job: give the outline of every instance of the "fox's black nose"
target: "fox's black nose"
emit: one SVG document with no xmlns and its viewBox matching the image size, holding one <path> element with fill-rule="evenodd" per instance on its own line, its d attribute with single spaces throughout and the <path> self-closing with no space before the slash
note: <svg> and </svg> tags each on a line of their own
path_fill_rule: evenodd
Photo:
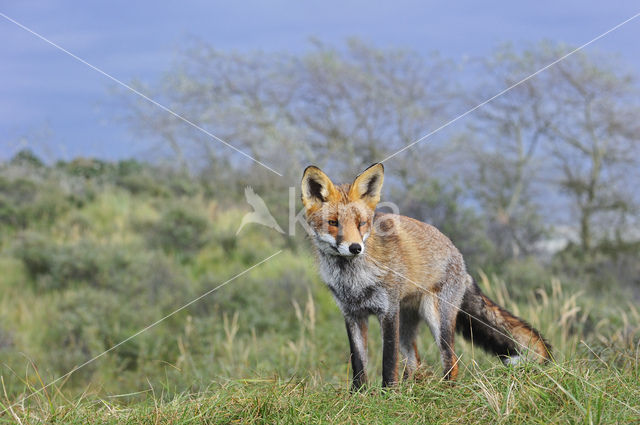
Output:
<svg viewBox="0 0 640 425">
<path fill-rule="evenodd" d="M 359 254 L 362 250 L 362 246 L 358 243 L 354 243 L 349 246 L 349 251 L 353 254 Z"/>
</svg>

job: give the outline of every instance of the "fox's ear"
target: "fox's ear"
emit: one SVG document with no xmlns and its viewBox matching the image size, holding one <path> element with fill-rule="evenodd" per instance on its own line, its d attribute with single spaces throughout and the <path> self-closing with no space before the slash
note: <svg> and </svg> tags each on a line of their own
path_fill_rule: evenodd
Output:
<svg viewBox="0 0 640 425">
<path fill-rule="evenodd" d="M 352 185 L 349 194 L 349 198 L 353 201 L 362 199 L 371 209 L 374 209 L 379 201 L 384 177 L 384 166 L 380 163 L 376 163 L 357 176 Z"/>
<path fill-rule="evenodd" d="M 304 207 L 308 210 L 319 207 L 322 203 L 327 201 L 336 190 L 333 184 L 327 175 L 318 168 L 314 166 L 310 166 L 305 169 L 301 182 L 302 200 Z"/>
</svg>

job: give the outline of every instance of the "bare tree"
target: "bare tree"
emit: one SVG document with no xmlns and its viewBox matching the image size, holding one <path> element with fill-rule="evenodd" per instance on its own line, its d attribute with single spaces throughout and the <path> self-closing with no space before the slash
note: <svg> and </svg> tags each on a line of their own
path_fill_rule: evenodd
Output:
<svg viewBox="0 0 640 425">
<path fill-rule="evenodd" d="M 640 105 L 638 101 L 638 87 L 631 75 L 613 61 L 596 56 L 590 57 L 583 53 L 579 53 L 560 63 L 546 76 L 544 83 L 552 102 L 546 111 L 550 129 L 549 134 L 551 142 L 547 150 L 553 159 L 559 175 L 558 182 L 562 190 L 568 194 L 579 228 L 580 245 L 585 253 L 590 254 L 599 240 L 608 239 L 625 230 L 638 206 L 638 194 L 635 186 L 638 179 L 640 144 Z"/>
<path fill-rule="evenodd" d="M 544 235 L 540 207 L 535 201 L 535 188 L 542 172 L 540 152 L 540 146 L 544 141 L 549 124 L 543 113 L 545 105 L 545 94 L 535 81 L 530 80 L 521 84 L 477 110 L 468 125 L 470 136 L 464 139 L 462 146 L 466 158 L 469 162 L 467 184 L 487 215 L 489 235 L 504 257 L 510 257 L 531 254 L 538 240 Z M 467 95 L 469 105 L 476 105 L 521 80 L 544 63 L 546 56 L 531 52 L 519 53 L 509 46 L 504 46 L 489 57 L 478 62 L 477 87 Z"/>
<path fill-rule="evenodd" d="M 514 253 L 527 252 L 541 235 L 540 217 L 550 222 L 560 219 L 554 210 L 569 208 L 570 223 L 576 228 L 582 250 L 589 253 L 594 247 L 594 238 L 605 239 L 631 222 L 638 201 L 636 192 L 630 189 L 638 176 L 639 160 L 638 87 L 630 74 L 620 70 L 616 62 L 599 54 L 579 52 L 521 84 L 477 111 L 470 126 L 473 136 L 465 147 L 475 163 L 469 183 L 475 195 L 487 213 L 494 230 L 491 236 L 498 246 L 511 245 Z M 486 77 L 473 101 L 483 100 L 494 93 L 519 81 L 534 71 L 567 53 L 568 47 L 542 43 L 531 48 L 517 51 L 509 47 L 499 49 L 495 55 L 482 63 L 482 74 Z"/>
<path fill-rule="evenodd" d="M 303 165 L 312 162 L 336 171 L 352 173 L 378 160 L 411 142 L 427 129 L 443 122 L 452 94 L 448 80 L 453 66 L 436 55 L 426 58 L 407 50 L 372 48 L 357 40 L 349 40 L 343 47 L 337 48 L 313 40 L 311 52 L 301 55 L 256 52 L 248 53 L 231 53 L 221 52 L 203 43 L 195 43 L 183 52 L 182 58 L 155 89 L 156 96 L 177 112 L 260 160 L 297 179 Z M 224 158 L 241 167 L 255 167 L 236 158 L 233 152 L 171 118 L 159 119 L 157 115 L 166 113 L 142 102 L 131 107 L 133 121 L 148 126 L 178 157 L 191 155 L 211 161 Z"/>
</svg>

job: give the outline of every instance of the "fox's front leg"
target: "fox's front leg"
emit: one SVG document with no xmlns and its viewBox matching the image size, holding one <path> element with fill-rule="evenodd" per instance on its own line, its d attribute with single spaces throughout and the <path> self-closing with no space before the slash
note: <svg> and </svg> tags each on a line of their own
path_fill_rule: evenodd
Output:
<svg viewBox="0 0 640 425">
<path fill-rule="evenodd" d="M 368 325 L 368 319 L 366 316 L 358 317 L 353 317 L 345 316 L 346 327 L 349 340 L 353 373 L 352 391 L 357 391 L 364 387 L 367 382 L 367 376 L 366 372 L 367 362 L 367 347 Z"/>
<path fill-rule="evenodd" d="M 393 312 L 380 317 L 383 343 L 383 360 L 382 383 L 383 387 L 388 387 L 395 386 L 398 381 L 398 364 L 399 342 L 399 309 L 394 309 Z"/>
</svg>

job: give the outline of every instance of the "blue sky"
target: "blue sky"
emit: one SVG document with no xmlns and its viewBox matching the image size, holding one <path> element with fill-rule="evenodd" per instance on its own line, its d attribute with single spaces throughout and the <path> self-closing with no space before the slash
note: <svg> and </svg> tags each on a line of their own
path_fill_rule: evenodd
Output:
<svg viewBox="0 0 640 425">
<path fill-rule="evenodd" d="M 580 45 L 640 11 L 638 1 L 597 2 L 574 1 L 502 2 L 430 2 L 408 1 L 381 2 L 341 0 L 325 2 L 277 1 L 218 2 L 206 1 L 182 2 L 120 1 L 102 2 L 0 1 L 0 11 L 124 82 L 135 80 L 150 81 L 158 78 L 170 65 L 181 43 L 189 37 L 201 38 L 219 49 L 282 51 L 300 52 L 308 48 L 310 36 L 328 42 L 338 43 L 353 35 L 380 46 L 410 47 L 423 55 L 435 50 L 452 59 L 483 56 L 501 43 L 510 42 L 517 44 L 546 39 Z M 0 157 L 7 158 L 26 143 L 45 159 L 68 158 L 78 155 L 117 158 L 134 155 L 144 149 L 144 142 L 136 138 L 118 118 L 120 114 L 110 92 L 111 81 L 0 16 Z M 640 76 L 640 56 L 637 42 L 640 38 L 640 22 L 638 18 L 588 48 L 619 54 Z"/>
</svg>

